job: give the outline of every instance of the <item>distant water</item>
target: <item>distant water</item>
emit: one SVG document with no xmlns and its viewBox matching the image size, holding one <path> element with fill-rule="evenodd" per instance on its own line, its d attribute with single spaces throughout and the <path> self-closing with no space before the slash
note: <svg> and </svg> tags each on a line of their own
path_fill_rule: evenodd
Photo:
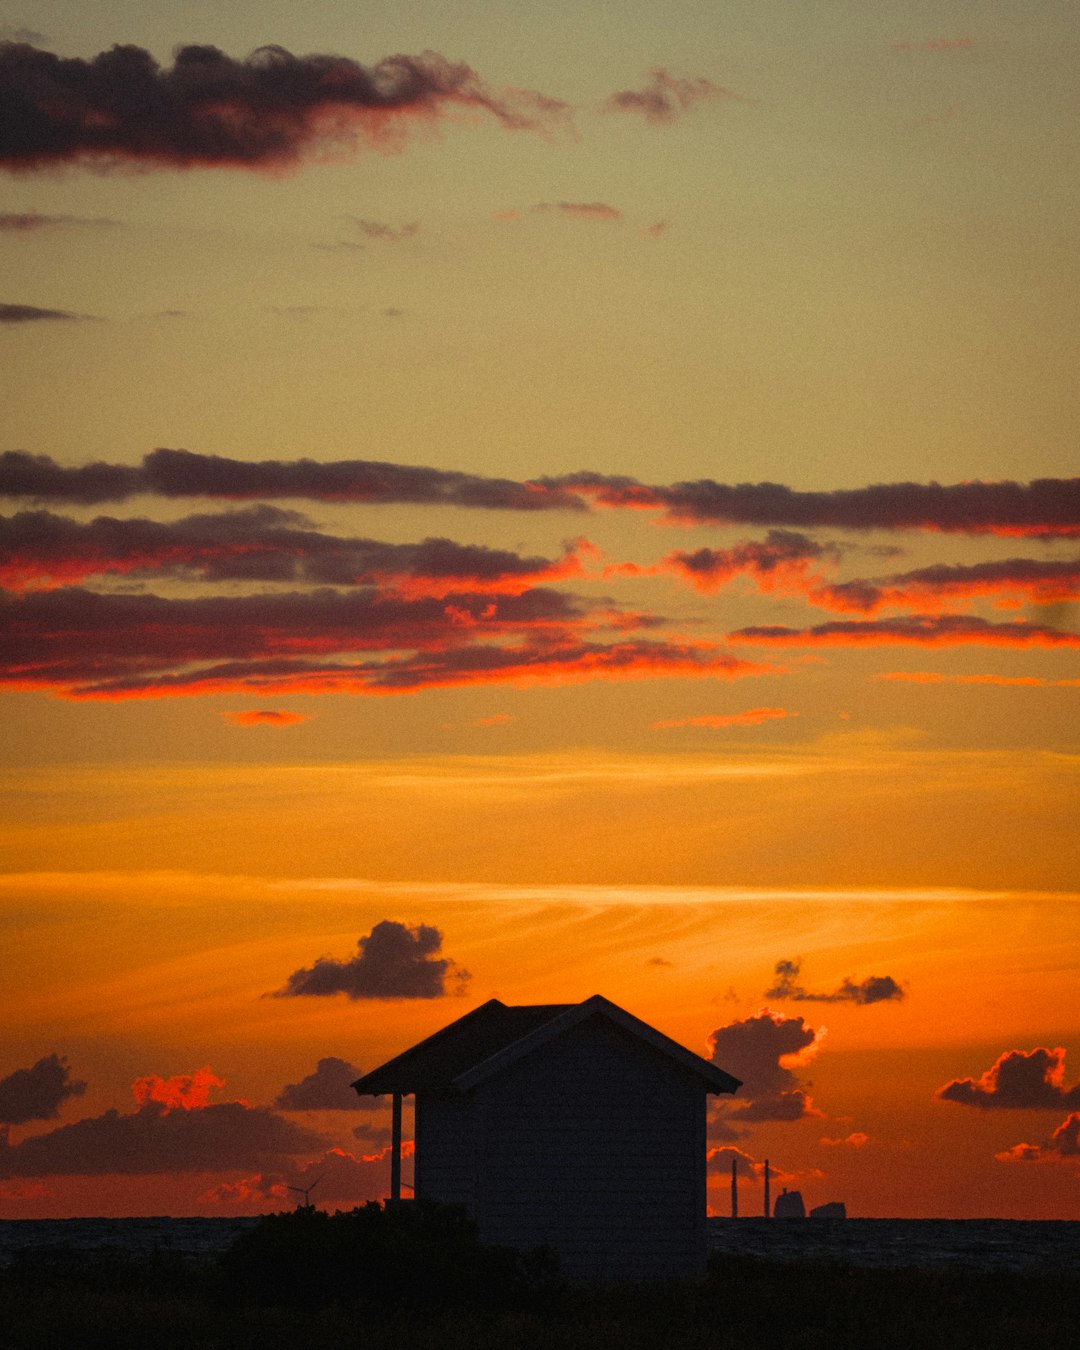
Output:
<svg viewBox="0 0 1080 1350">
<path fill-rule="evenodd" d="M 1080 1221 L 865 1219 L 709 1219 L 710 1250 L 788 1261 L 815 1261 L 877 1267 L 975 1270 L 1042 1273 L 1080 1269 Z"/>
<path fill-rule="evenodd" d="M 785 1261 L 820 1261 L 880 1267 L 939 1269 L 977 1269 L 1006 1272 L 1080 1270 L 1080 1221 L 850 1219 L 846 1220 L 775 1220 L 747 1219 L 709 1219 L 710 1248 L 715 1251 L 750 1255 Z M 225 1249 L 236 1237 L 258 1221 L 253 1218 L 151 1218 L 95 1219 L 82 1218 L 63 1220 L 0 1220 L 0 1266 L 9 1264 L 18 1252 L 103 1256 L 148 1257 L 163 1251 L 191 1259 L 205 1258 Z"/>
</svg>

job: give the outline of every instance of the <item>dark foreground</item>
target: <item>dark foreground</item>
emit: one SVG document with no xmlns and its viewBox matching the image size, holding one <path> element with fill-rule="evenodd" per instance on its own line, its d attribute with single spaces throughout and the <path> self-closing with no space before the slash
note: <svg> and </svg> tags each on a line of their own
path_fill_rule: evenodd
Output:
<svg viewBox="0 0 1080 1350">
<path fill-rule="evenodd" d="M 56 1250 L 25 1252 L 0 1274 L 0 1350 L 267 1350 L 501 1350 L 818 1350 L 1033 1350 L 1080 1344 L 1080 1273 L 1076 1267 L 1025 1273 L 964 1269 L 869 1268 L 843 1263 L 714 1252 L 708 1276 L 684 1284 L 585 1290 L 565 1288 L 551 1260 L 483 1249 L 464 1217 L 453 1210 L 397 1217 L 372 1207 L 345 1215 L 306 1213 L 272 1216 L 256 1225 L 220 1256 L 193 1260 L 168 1251 L 127 1256 Z"/>
</svg>

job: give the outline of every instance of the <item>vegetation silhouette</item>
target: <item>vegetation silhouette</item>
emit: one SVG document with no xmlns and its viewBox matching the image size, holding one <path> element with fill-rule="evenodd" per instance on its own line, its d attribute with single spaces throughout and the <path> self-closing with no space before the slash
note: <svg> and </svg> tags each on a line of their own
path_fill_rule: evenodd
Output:
<svg viewBox="0 0 1080 1350">
<path fill-rule="evenodd" d="M 563 1289 L 555 1256 L 544 1249 L 528 1253 L 482 1245 L 476 1228 L 463 1209 L 423 1200 L 382 1206 L 375 1202 L 334 1214 L 309 1206 L 263 1217 L 255 1227 L 240 1235 L 219 1259 L 223 1294 L 228 1301 L 284 1306 L 312 1310 L 346 1302 L 376 1311 L 409 1310 L 438 1311 L 457 1308 L 528 1309 L 551 1305 Z"/>
</svg>

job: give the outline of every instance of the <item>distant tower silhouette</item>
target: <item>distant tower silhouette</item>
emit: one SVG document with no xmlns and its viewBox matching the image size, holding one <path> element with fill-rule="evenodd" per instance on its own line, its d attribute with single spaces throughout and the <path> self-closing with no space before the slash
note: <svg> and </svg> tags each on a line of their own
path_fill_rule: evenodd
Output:
<svg viewBox="0 0 1080 1350">
<path fill-rule="evenodd" d="M 770 1195 L 770 1165 L 767 1158 L 764 1163 L 764 1218 L 771 1218 Z"/>
<path fill-rule="evenodd" d="M 734 1220 L 738 1218 L 738 1194 L 737 1181 L 736 1158 L 732 1156 L 731 1165 L 731 1216 Z"/>
<path fill-rule="evenodd" d="M 804 1202 L 801 1194 L 798 1190 L 790 1191 L 785 1187 L 775 1203 L 774 1218 L 797 1218 L 802 1219 L 806 1217 Z"/>
</svg>

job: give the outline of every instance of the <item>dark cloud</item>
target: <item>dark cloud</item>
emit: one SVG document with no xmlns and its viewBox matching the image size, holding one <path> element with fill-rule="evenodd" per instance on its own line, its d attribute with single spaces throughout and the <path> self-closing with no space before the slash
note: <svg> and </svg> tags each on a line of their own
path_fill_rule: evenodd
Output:
<svg viewBox="0 0 1080 1350">
<path fill-rule="evenodd" d="M 803 629 L 774 626 L 756 626 L 740 629 L 727 634 L 728 640 L 766 645 L 798 646 L 897 645 L 951 646 L 972 644 L 1015 648 L 1038 647 L 1080 647 L 1080 633 L 1019 621 L 997 623 L 972 615 L 917 614 L 884 620 L 858 621 L 835 621 Z"/>
<path fill-rule="evenodd" d="M 54 1053 L 39 1060 L 30 1068 L 17 1070 L 0 1080 L 0 1124 L 17 1125 L 36 1120 L 46 1120 L 55 1118 L 64 1102 L 85 1092 L 87 1083 L 72 1078 L 67 1061 Z"/>
<path fill-rule="evenodd" d="M 274 1106 L 282 1110 L 362 1110 L 364 1105 L 351 1087 L 352 1082 L 361 1076 L 361 1071 L 349 1062 L 337 1057 L 329 1056 L 320 1059 L 314 1072 L 301 1079 L 299 1083 L 286 1085 L 275 1099 Z"/>
<path fill-rule="evenodd" d="M 1012 1162 L 1059 1162 L 1063 1160 L 1080 1158 L 1080 1111 L 1071 1113 L 1054 1132 L 1052 1136 L 1038 1144 L 1019 1143 L 1006 1151 L 995 1155 L 999 1161 Z"/>
<path fill-rule="evenodd" d="M 688 78 L 672 76 L 666 69 L 658 67 L 649 71 L 649 82 L 639 89 L 620 90 L 611 95 L 606 104 L 610 110 L 640 114 L 653 123 L 670 123 L 699 103 L 736 98 L 730 91 L 705 78 Z"/>
<path fill-rule="evenodd" d="M 452 471 L 375 461 L 244 461 L 180 450 L 157 449 L 136 466 L 97 463 L 68 469 L 46 456 L 11 450 L 0 455 L 0 494 L 93 504 L 147 493 L 167 497 L 213 497 L 238 500 L 291 498 L 343 502 L 436 504 L 486 509 L 539 510 L 639 509 L 660 511 L 668 521 L 701 524 L 748 524 L 806 529 L 819 526 L 855 530 L 886 529 L 1047 536 L 1080 535 L 1080 479 L 1043 479 L 1029 483 L 889 484 L 829 492 L 801 492 L 775 483 L 726 485 L 707 480 L 664 487 L 644 485 L 631 478 L 583 473 L 517 482 Z"/>
<path fill-rule="evenodd" d="M 918 529 L 978 534 L 1027 535 L 1080 535 L 1080 479 L 1043 479 L 1024 484 L 1013 482 L 963 482 L 952 485 L 904 483 L 878 484 L 863 488 L 807 492 L 772 483 L 728 485 L 707 479 L 651 488 L 634 479 L 582 473 L 538 480 L 541 484 L 579 493 L 601 507 L 661 510 L 670 521 L 695 524 L 750 524 L 796 528 L 827 527 L 857 530 L 882 529 L 895 530 Z"/>
<path fill-rule="evenodd" d="M 300 724 L 309 719 L 308 715 L 286 710 L 268 709 L 228 711 L 221 714 L 224 719 L 237 726 L 246 727 L 266 726 L 278 728 Z"/>
<path fill-rule="evenodd" d="M 422 924 L 413 927 L 391 920 L 376 923 L 369 935 L 359 938 L 357 955 L 344 961 L 322 956 L 310 967 L 294 971 L 274 997 L 325 996 L 344 993 L 351 999 L 396 999 L 437 998 L 462 991 L 470 975 L 449 958 L 440 957 L 443 936 L 438 928 Z"/>
<path fill-rule="evenodd" d="M 978 1078 L 956 1079 L 939 1089 L 935 1095 L 937 1099 L 987 1109 L 1044 1109 L 1053 1110 L 1080 1106 L 1080 1083 L 1070 1087 L 1065 1086 L 1065 1051 L 1061 1046 L 1053 1049 L 1038 1047 L 1029 1052 L 1014 1050 L 1006 1051 Z"/>
<path fill-rule="evenodd" d="M 722 1122 L 792 1121 L 811 1115 L 821 1115 L 813 1107 L 810 1097 L 790 1065 L 797 1065 L 814 1054 L 820 1044 L 821 1034 L 800 1018 L 789 1018 L 766 1010 L 759 1015 L 731 1023 L 713 1032 L 710 1038 L 712 1061 L 743 1081 L 737 1097 L 730 1107 L 724 1104 Z"/>
<path fill-rule="evenodd" d="M 4 1140 L 0 1150 L 0 1177 L 65 1175 L 156 1174 L 183 1172 L 221 1172 L 278 1165 L 291 1156 L 311 1153 L 325 1146 L 325 1137 L 289 1121 L 267 1108 L 229 1102 L 188 1109 L 172 1108 L 150 1099 L 137 1112 L 122 1114 L 114 1110 L 25 1139 L 13 1147 Z"/>
<path fill-rule="evenodd" d="M 593 551 L 584 539 L 568 543 L 561 558 L 524 557 L 511 551 L 459 544 L 444 538 L 428 538 L 416 544 L 393 544 L 366 538 L 348 538 L 321 533 L 299 513 L 265 505 L 218 514 L 196 514 L 166 524 L 143 518 L 120 519 L 103 516 L 83 523 L 45 511 L 26 511 L 0 518 L 0 584 L 10 589 L 75 582 L 106 574 L 169 575 L 213 581 L 307 582 L 340 586 L 388 584 L 412 594 L 442 595 L 462 588 L 520 593 L 540 583 L 583 574 L 581 554 Z"/>
<path fill-rule="evenodd" d="M 551 509 L 583 511 L 588 507 L 578 494 L 560 488 L 430 468 L 362 460 L 318 462 L 312 460 L 251 462 L 164 448 L 147 454 L 139 466 L 95 464 L 70 469 L 59 465 L 48 456 L 9 450 L 0 455 L 0 494 L 89 504 L 123 500 L 142 493 L 170 498 L 190 496 L 241 500 L 290 498 L 339 502 L 430 504 L 471 508 L 533 511 Z"/>
<path fill-rule="evenodd" d="M 51 309 L 15 303 L 0 303 L 0 324 L 16 325 L 41 321 L 58 321 L 71 322 L 94 321 L 94 317 L 69 311 Z"/>
<path fill-rule="evenodd" d="M 263 47 L 240 61 L 207 44 L 178 47 L 172 67 L 162 67 L 146 49 L 118 45 L 90 59 L 61 57 L 26 43 L 0 43 L 0 166 L 21 172 L 77 163 L 105 169 L 121 165 L 184 168 L 211 166 L 273 169 L 294 166 L 314 151 L 353 151 L 358 144 L 383 152 L 401 149 L 411 121 L 432 122 L 457 109 L 485 113 L 507 129 L 547 130 L 566 117 L 566 105 L 532 90 L 493 91 L 466 65 L 433 53 L 388 56 L 369 68 L 341 55 L 295 55 L 278 46 Z"/>
<path fill-rule="evenodd" d="M 764 997 L 805 1002 L 821 1002 L 828 1003 L 849 1002 L 861 1006 L 887 1001 L 899 1001 L 905 997 L 904 988 L 890 976 L 871 976 L 858 983 L 846 977 L 837 989 L 831 992 L 810 992 L 798 982 L 801 968 L 800 961 L 782 960 L 775 965 L 776 983 L 765 993 Z"/>
</svg>

